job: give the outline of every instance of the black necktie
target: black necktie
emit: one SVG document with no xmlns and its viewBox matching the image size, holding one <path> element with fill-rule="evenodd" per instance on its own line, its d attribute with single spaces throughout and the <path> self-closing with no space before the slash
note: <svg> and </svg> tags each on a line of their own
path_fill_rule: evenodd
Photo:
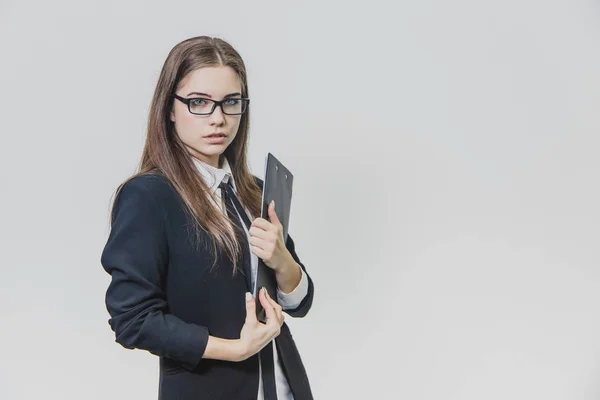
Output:
<svg viewBox="0 0 600 400">
<path fill-rule="evenodd" d="M 250 229 L 251 223 L 235 193 L 230 178 L 226 184 L 223 180 L 219 186 L 226 205 L 227 212 L 240 234 L 241 243 L 244 248 L 244 254 L 246 254 L 246 249 L 250 249 L 246 234 L 243 230 L 239 216 L 241 216 L 248 230 Z M 259 356 L 261 361 L 264 397 L 265 400 L 277 400 L 277 396 L 275 380 L 274 365 L 273 343 L 271 341 L 260 351 Z M 251 282 L 250 272 L 251 271 L 249 255 L 248 258 L 244 258 L 246 270 L 247 281 Z M 252 287 L 250 282 L 247 286 Z M 239 210 L 239 215 L 235 210 Z"/>
<path fill-rule="evenodd" d="M 234 192 L 230 179 L 228 183 L 222 181 L 219 186 L 221 190 L 221 195 L 226 206 L 227 214 L 232 222 L 235 234 L 239 241 L 241 246 L 241 255 L 242 269 L 246 279 L 247 287 L 248 291 L 252 292 L 251 265 L 251 257 L 249 253 L 249 244 L 247 235 L 243 228 L 238 214 L 235 208 L 241 210 L 240 214 L 246 217 L 244 221 L 249 230 L 250 222 Z"/>
</svg>

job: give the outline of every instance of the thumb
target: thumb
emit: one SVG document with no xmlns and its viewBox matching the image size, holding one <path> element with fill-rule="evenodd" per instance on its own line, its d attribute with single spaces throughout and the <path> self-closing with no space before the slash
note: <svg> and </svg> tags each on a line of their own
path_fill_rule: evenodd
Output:
<svg viewBox="0 0 600 400">
<path fill-rule="evenodd" d="M 254 296 L 249 292 L 246 292 L 246 323 L 257 322 L 256 313 L 256 308 Z"/>
<path fill-rule="evenodd" d="M 272 200 L 268 208 L 268 213 L 270 218 L 270 222 L 274 224 L 279 224 L 280 222 L 277 215 L 275 211 L 275 204 L 274 200 Z"/>
</svg>

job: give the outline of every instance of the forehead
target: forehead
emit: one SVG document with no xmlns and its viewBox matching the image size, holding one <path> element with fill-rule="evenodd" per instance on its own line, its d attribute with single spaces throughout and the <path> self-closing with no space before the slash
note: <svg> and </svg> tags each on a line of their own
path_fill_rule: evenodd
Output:
<svg viewBox="0 0 600 400">
<path fill-rule="evenodd" d="M 216 98 L 221 97 L 234 92 L 241 92 L 241 82 L 237 74 L 231 67 L 225 66 L 217 66 L 213 67 L 203 67 L 189 73 L 183 78 L 178 86 L 180 92 L 185 96 L 190 92 L 199 92 L 206 93 Z"/>
</svg>

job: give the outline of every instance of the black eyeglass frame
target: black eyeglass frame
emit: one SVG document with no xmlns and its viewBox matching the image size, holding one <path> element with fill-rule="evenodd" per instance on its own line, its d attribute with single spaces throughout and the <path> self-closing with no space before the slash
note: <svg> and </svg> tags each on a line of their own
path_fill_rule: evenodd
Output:
<svg viewBox="0 0 600 400">
<path fill-rule="evenodd" d="M 188 110 L 191 114 L 196 115 L 211 115 L 218 105 L 223 113 L 223 114 L 228 115 L 240 115 L 244 114 L 247 110 L 250 100 L 249 98 L 226 98 L 220 101 L 215 100 L 201 97 L 187 98 L 182 97 L 176 94 L 172 96 L 188 106 Z M 192 112 L 190 103 L 195 100 L 213 101 L 213 106 L 209 113 L 202 113 Z M 225 112 L 222 104 L 230 100 L 242 100 L 242 111 L 239 113 L 231 113 Z"/>
</svg>

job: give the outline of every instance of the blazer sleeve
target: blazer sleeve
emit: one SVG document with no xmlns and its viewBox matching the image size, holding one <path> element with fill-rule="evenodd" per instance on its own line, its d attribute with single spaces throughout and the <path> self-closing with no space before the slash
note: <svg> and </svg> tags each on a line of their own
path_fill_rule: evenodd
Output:
<svg viewBox="0 0 600 400">
<path fill-rule="evenodd" d="M 178 360 L 185 369 L 193 370 L 201 360 L 207 344 L 209 333 L 206 327 L 186 322 L 169 313 L 165 293 L 161 285 L 168 261 L 168 249 L 164 214 L 149 189 L 158 180 L 141 176 L 132 179 L 125 184 L 117 196 L 112 215 L 112 226 L 107 243 L 100 258 L 102 266 L 111 276 L 111 281 L 106 292 L 106 307 L 111 317 L 108 322 L 115 333 L 116 342 L 128 349 L 142 349 L 156 355 Z"/>
</svg>

